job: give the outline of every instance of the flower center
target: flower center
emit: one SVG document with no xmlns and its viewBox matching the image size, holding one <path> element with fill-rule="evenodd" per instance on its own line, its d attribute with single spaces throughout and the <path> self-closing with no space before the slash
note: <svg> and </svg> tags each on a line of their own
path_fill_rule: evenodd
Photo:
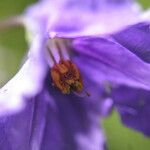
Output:
<svg viewBox="0 0 150 150">
<path fill-rule="evenodd" d="M 80 93 L 83 89 L 83 84 L 81 75 L 79 70 L 77 66 L 70 60 L 68 52 L 68 48 L 66 45 L 66 44 L 63 39 L 50 39 L 47 44 L 47 48 L 51 61 L 50 65 L 51 69 L 51 76 L 54 86 L 56 86 L 61 92 L 65 94 L 69 94 L 72 92 Z"/>
<path fill-rule="evenodd" d="M 61 90 L 62 93 L 66 94 L 70 94 L 72 92 L 77 92 L 77 93 L 82 91 L 83 87 L 82 79 L 80 73 L 80 72 L 76 65 L 69 60 L 60 60 L 60 62 L 59 63 L 54 65 L 51 69 L 51 75 L 54 85 Z"/>
</svg>

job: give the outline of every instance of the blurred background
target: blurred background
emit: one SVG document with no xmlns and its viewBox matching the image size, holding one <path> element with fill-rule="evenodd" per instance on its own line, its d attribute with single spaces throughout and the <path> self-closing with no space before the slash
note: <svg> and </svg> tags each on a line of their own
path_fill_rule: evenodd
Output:
<svg viewBox="0 0 150 150">
<path fill-rule="evenodd" d="M 27 49 L 27 45 L 25 41 L 24 31 L 23 28 L 19 27 L 17 28 L 9 29 L 5 31 L 1 31 L 0 34 L 0 87 L 6 83 L 9 79 L 14 76 L 18 69 L 19 69 L 21 61 L 23 58 L 25 54 Z M 107 137 L 109 150 L 150 150 L 150 138 L 146 138 L 141 134 L 127 128 L 123 126 L 120 122 L 119 117 L 116 112 L 113 112 L 112 116 L 104 120 L 103 123 Z M 28 5 L 35 2 L 37 0 L 1 0 L 0 5 L 0 19 L 21 13 Z M 145 10 L 146 9 L 150 6 L 150 1 L 148 0 L 139 0 L 139 1 Z"/>
</svg>

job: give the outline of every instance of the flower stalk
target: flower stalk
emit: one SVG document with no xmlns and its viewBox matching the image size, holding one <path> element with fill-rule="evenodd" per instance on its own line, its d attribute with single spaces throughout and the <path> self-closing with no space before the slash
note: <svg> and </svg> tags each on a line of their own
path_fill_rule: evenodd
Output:
<svg viewBox="0 0 150 150">
<path fill-rule="evenodd" d="M 5 19 L 0 20 L 0 31 L 1 31 L 11 28 L 22 26 L 24 26 L 23 21 L 23 20 L 22 16 L 18 16 L 20 15 L 16 16 L 12 16 Z"/>
</svg>

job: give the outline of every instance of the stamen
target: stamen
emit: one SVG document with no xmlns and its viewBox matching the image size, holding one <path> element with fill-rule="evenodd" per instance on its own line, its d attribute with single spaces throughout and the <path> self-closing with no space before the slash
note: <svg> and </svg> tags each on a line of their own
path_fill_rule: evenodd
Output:
<svg viewBox="0 0 150 150">
<path fill-rule="evenodd" d="M 57 63 L 53 54 L 52 53 L 52 52 L 48 46 L 47 47 L 48 52 L 54 63 L 54 64 L 58 64 Z"/>
<path fill-rule="evenodd" d="M 57 49 L 60 56 L 60 59 L 63 59 L 62 49 L 61 48 L 58 41 L 54 41 Z"/>
<path fill-rule="evenodd" d="M 59 53 L 61 58 L 66 59 L 70 59 L 69 53 L 69 51 L 70 53 L 69 48 L 67 44 L 67 40 L 63 39 L 59 40 L 61 39 L 56 39 L 55 42 L 57 44 L 55 44 L 58 49 Z"/>
<path fill-rule="evenodd" d="M 82 92 L 78 93 L 74 92 L 74 94 L 78 96 L 83 98 L 88 97 L 92 96 L 91 95 L 90 93 L 84 90 Z"/>
<path fill-rule="evenodd" d="M 86 96 L 90 97 L 91 95 L 89 92 L 85 91 Z"/>
<path fill-rule="evenodd" d="M 53 67 L 54 64 L 59 63 L 60 60 L 65 60 L 70 59 L 68 52 L 68 47 L 66 45 L 66 41 L 63 39 L 54 38 L 49 40 L 48 40 L 46 44 L 47 49 L 46 54 L 49 54 L 45 56 L 47 56 L 47 60 L 51 68 L 52 67 Z"/>
<path fill-rule="evenodd" d="M 49 56 L 49 58 L 47 58 L 51 61 L 50 65 L 51 71 L 51 76 L 53 84 L 56 87 L 64 94 L 67 94 L 74 93 L 83 97 L 88 96 L 90 96 L 91 95 L 87 92 L 83 90 L 83 83 L 81 75 L 79 70 L 77 66 L 70 60 L 69 53 L 69 48 L 66 42 L 68 42 L 64 39 L 52 38 L 54 39 L 50 39 L 47 43 L 47 49 Z"/>
<path fill-rule="evenodd" d="M 67 94 L 71 94 L 69 93 L 74 92 L 78 93 L 82 91 L 83 89 L 83 85 L 81 75 L 79 70 L 76 65 L 69 60 L 60 60 L 59 64 L 54 65 L 51 69 L 51 76 L 54 84 L 62 93 Z"/>
</svg>

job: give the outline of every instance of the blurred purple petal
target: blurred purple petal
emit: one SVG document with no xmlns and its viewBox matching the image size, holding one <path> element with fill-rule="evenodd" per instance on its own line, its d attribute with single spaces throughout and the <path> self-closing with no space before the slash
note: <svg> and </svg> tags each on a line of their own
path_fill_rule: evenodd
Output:
<svg viewBox="0 0 150 150">
<path fill-rule="evenodd" d="M 130 87 L 119 87 L 119 88 L 113 91 L 112 96 L 113 94 L 114 104 L 116 107 L 121 116 L 122 122 L 127 126 L 136 130 L 143 132 L 145 135 L 150 136 L 150 128 L 149 124 L 150 120 L 150 92 L 145 90 L 129 88 Z"/>
<path fill-rule="evenodd" d="M 113 35 L 113 38 L 118 42 L 135 54 L 143 60 L 149 63 L 150 61 L 150 24 L 145 22 L 146 23 L 141 23 L 128 27 L 124 30 Z"/>
<path fill-rule="evenodd" d="M 129 24 L 132 24 L 140 20 L 141 11 L 140 7 L 138 4 L 131 0 L 79 0 L 60 0 L 45 0 L 39 2 L 33 6 L 29 7 L 25 13 L 25 17 L 36 26 L 35 22 L 37 23 L 43 21 L 41 20 L 45 19 L 47 23 L 46 27 L 49 32 L 55 32 L 82 35 L 102 33 L 109 33 L 115 31 L 117 31 Z M 120 20 L 122 21 L 117 21 Z M 32 26 L 27 26 L 30 27 Z"/>
<path fill-rule="evenodd" d="M 44 48 L 43 46 L 44 40 L 41 36 L 37 36 L 34 40 L 31 46 L 31 48 L 29 53 L 29 57 L 18 73 L 2 88 L 0 90 L 0 115 L 4 115 L 18 111 L 24 107 L 24 100 L 28 98 L 34 97 L 40 91 L 42 87 L 42 84 L 44 80 L 47 70 L 47 66 L 43 56 L 44 54 L 43 52 Z"/>
<path fill-rule="evenodd" d="M 45 120 L 46 108 L 47 108 L 44 100 L 38 100 L 35 96 L 36 100 L 34 99 L 27 101 L 27 103 L 26 107 L 22 111 L 17 114 L 14 114 L 11 116 L 1 118 L 0 126 L 0 130 L 3 131 L 3 137 L 0 143 L 0 149 L 8 149 L 17 150 L 21 149 L 21 150 L 40 149 L 41 147 L 41 142 L 45 125 Z"/>
</svg>

